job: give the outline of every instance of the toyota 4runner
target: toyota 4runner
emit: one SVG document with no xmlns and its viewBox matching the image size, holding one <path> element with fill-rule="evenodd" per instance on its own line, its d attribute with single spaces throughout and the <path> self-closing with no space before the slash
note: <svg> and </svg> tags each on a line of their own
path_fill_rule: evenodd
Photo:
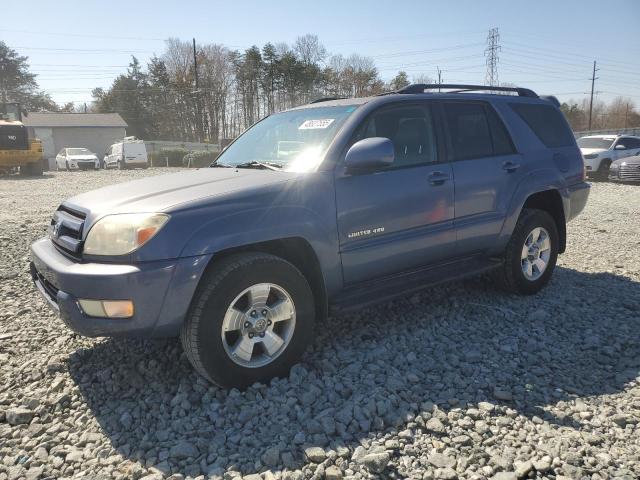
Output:
<svg viewBox="0 0 640 480">
<path fill-rule="evenodd" d="M 266 117 L 237 138 L 209 168 L 146 178 L 85 193 L 65 201 L 53 215 L 48 236 L 33 243 L 31 271 L 35 285 L 71 329 L 88 336 L 180 336 L 188 358 L 199 373 L 216 384 L 241 387 L 287 374 L 312 338 L 314 323 L 332 311 L 357 308 L 438 283 L 488 272 L 511 293 L 535 294 L 549 282 L 558 255 L 566 249 L 566 223 L 581 212 L 589 196 L 581 153 L 554 97 L 543 98 L 524 88 L 419 84 L 385 95 L 366 98 L 326 99 Z"/>
</svg>

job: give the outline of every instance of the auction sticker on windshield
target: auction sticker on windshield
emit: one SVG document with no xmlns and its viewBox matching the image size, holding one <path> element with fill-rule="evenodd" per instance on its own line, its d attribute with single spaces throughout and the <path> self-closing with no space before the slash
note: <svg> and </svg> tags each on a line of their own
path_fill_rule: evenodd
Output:
<svg viewBox="0 0 640 480">
<path fill-rule="evenodd" d="M 299 129 L 323 129 L 328 127 L 335 119 L 313 119 L 311 120 L 306 120 L 300 125 Z"/>
</svg>

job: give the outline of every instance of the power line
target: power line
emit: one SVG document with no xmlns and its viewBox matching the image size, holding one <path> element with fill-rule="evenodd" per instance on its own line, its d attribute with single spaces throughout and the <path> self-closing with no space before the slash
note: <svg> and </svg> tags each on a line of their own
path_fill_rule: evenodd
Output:
<svg viewBox="0 0 640 480">
<path fill-rule="evenodd" d="M 499 44 L 500 36 L 497 28 L 491 28 L 487 37 L 487 46 L 485 51 L 487 71 L 486 76 L 486 84 L 490 86 L 494 86 L 498 85 L 498 72 L 497 68 L 498 58 L 498 53 L 501 48 Z"/>
</svg>

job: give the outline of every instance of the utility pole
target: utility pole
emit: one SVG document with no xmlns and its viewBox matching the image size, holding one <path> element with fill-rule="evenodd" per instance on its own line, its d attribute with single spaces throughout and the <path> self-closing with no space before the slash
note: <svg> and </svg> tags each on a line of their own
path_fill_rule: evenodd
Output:
<svg viewBox="0 0 640 480">
<path fill-rule="evenodd" d="M 202 122 L 202 116 L 200 111 L 199 92 L 198 71 L 197 56 L 196 45 L 196 41 L 193 37 L 193 48 L 194 70 L 195 87 L 194 96 L 196 104 L 197 123 L 196 125 L 198 136 L 198 142 L 202 142 L 203 133 Z"/>
<path fill-rule="evenodd" d="M 442 84 L 442 78 L 441 73 L 442 75 L 442 71 L 439 67 L 435 67 L 437 68 L 438 79 L 438 83 L 439 85 Z M 439 93 L 441 90 L 439 87 L 438 89 Z"/>
<path fill-rule="evenodd" d="M 624 124 L 624 128 L 626 129 L 628 124 L 629 104 L 627 101 L 626 108 Z"/>
<path fill-rule="evenodd" d="M 498 53 L 501 49 L 499 43 L 500 37 L 498 28 L 491 28 L 487 37 L 487 46 L 484 52 L 486 59 L 486 65 L 487 67 L 485 83 L 490 86 L 499 86 L 497 65 L 499 60 L 498 57 Z"/>
<path fill-rule="evenodd" d="M 194 37 L 193 40 L 193 48 L 194 68 L 195 86 L 196 92 L 198 89 L 198 75 L 197 58 L 196 45 L 196 41 Z"/>
<path fill-rule="evenodd" d="M 595 77 L 596 71 L 598 70 L 596 67 L 596 62 L 594 59 L 593 66 L 593 71 L 591 79 L 591 87 L 590 102 L 589 115 L 588 130 L 591 130 L 592 126 L 592 116 L 593 104 L 594 88 L 595 80 L 599 77 Z"/>
</svg>

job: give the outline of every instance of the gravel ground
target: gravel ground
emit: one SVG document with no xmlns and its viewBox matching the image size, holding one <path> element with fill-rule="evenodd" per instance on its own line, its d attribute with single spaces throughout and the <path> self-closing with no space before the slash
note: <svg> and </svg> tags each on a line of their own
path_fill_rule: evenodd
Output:
<svg viewBox="0 0 640 480">
<path fill-rule="evenodd" d="M 319 327 L 316 341 L 289 378 L 241 391 L 225 391 L 204 382 L 192 371 L 177 340 L 145 341 L 83 338 L 67 330 L 31 286 L 27 265 L 29 244 L 42 235 L 54 209 L 65 197 L 103 185 L 166 171 L 154 168 L 149 171 L 48 173 L 41 179 L 0 178 L 0 480 L 8 478 L 202 478 L 288 479 L 319 478 L 511 479 L 520 478 L 640 478 L 640 186 L 595 183 L 585 212 L 569 225 L 568 252 L 562 256 L 550 286 L 537 296 L 524 298 L 503 294 L 482 279 L 449 285 L 353 314 L 332 318 Z"/>
</svg>

